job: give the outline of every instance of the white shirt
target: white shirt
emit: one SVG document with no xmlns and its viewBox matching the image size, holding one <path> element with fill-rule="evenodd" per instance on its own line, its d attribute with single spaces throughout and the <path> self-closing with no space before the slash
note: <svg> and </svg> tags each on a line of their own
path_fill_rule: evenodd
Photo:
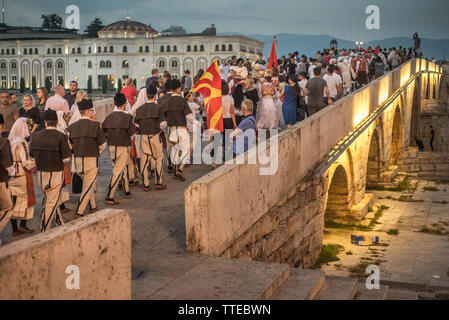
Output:
<svg viewBox="0 0 449 320">
<path fill-rule="evenodd" d="M 194 102 L 188 102 L 188 104 L 195 118 L 195 121 L 198 117 L 198 111 L 200 108 L 200 106 Z M 189 132 L 193 132 L 193 123 L 192 123 L 187 120 L 187 128 Z"/>
<path fill-rule="evenodd" d="M 337 94 L 337 83 L 336 78 L 331 75 L 327 74 L 323 76 L 323 80 L 325 80 L 330 93 L 330 97 L 332 98 L 336 98 Z M 324 98 L 326 96 L 324 92 L 323 93 Z"/>
<path fill-rule="evenodd" d="M 301 88 L 303 93 L 304 93 L 305 88 L 307 84 L 307 79 L 304 79 L 300 81 L 299 80 L 298 84 L 300 88 Z M 305 104 L 306 103 L 308 103 L 308 97 L 304 95 Z"/>
<path fill-rule="evenodd" d="M 227 65 L 221 65 L 220 64 L 219 69 L 221 75 L 221 79 L 226 80 L 227 80 L 228 77 L 230 72 L 230 67 Z"/>
<path fill-rule="evenodd" d="M 314 76 L 313 71 L 313 69 L 317 66 L 315 65 L 311 65 L 309 68 L 308 73 L 310 78 L 312 78 Z"/>
</svg>

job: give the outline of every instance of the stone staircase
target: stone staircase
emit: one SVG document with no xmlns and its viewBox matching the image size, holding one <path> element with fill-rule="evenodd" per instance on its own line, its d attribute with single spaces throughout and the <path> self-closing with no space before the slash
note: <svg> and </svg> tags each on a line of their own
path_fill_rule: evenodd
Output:
<svg viewBox="0 0 449 320">
<path fill-rule="evenodd" d="M 415 147 L 411 147 L 402 154 L 398 164 L 401 171 L 407 172 L 408 175 L 426 179 L 432 179 L 445 180 L 449 179 L 449 152 L 419 152 Z"/>
<path fill-rule="evenodd" d="M 229 259 L 210 257 L 197 265 L 150 296 L 149 299 L 160 300 L 269 300 L 400 300 L 418 300 L 418 294 L 413 292 L 401 290 L 393 290 L 382 284 L 379 290 L 369 290 L 365 288 L 364 284 L 353 278 L 327 276 L 321 271 L 292 268 L 284 264 L 280 264 L 250 261 L 243 259 Z"/>
</svg>

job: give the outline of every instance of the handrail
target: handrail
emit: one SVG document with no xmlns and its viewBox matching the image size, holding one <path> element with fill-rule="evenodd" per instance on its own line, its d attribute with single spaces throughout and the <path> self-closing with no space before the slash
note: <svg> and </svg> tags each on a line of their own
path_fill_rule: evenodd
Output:
<svg viewBox="0 0 449 320">
<path fill-rule="evenodd" d="M 421 70 L 416 74 L 406 81 L 402 86 L 377 108 L 374 112 L 352 131 L 342 141 L 337 144 L 335 148 L 330 151 L 326 160 L 325 160 L 318 166 L 313 175 L 315 179 L 320 178 L 332 165 L 349 147 L 363 132 L 369 128 L 371 124 L 379 118 L 383 113 L 407 87 L 423 73 L 430 73 L 443 74 L 442 72 L 426 70 Z"/>
</svg>

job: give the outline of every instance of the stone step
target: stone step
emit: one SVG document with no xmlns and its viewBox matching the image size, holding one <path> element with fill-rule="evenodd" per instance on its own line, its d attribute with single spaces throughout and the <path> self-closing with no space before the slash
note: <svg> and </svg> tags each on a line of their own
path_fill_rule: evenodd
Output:
<svg viewBox="0 0 449 320">
<path fill-rule="evenodd" d="M 388 169 L 384 172 L 382 173 L 381 177 L 381 181 L 384 182 L 391 182 L 395 178 L 398 173 L 399 169 L 398 166 L 394 165 L 392 165 L 388 167 Z"/>
<path fill-rule="evenodd" d="M 392 289 L 390 288 L 387 293 L 386 298 L 386 300 L 418 300 L 418 293 L 416 292 L 406 290 Z"/>
<path fill-rule="evenodd" d="M 365 284 L 363 283 L 359 283 L 355 300 L 385 300 L 389 290 L 389 287 L 384 285 L 380 285 L 378 289 L 373 289 L 371 290 L 367 289 Z"/>
<path fill-rule="evenodd" d="M 359 220 L 366 216 L 367 212 L 368 214 L 369 207 L 372 207 L 375 200 L 374 194 L 367 193 L 366 192 L 364 197 L 357 205 L 353 206 L 350 210 L 350 215 L 357 218 Z"/>
<path fill-rule="evenodd" d="M 274 293 L 270 299 L 275 300 L 313 300 L 322 288 L 325 282 L 325 274 L 321 271 L 311 270 L 297 269 L 295 268 L 290 270 L 290 276 L 280 288 Z"/>
<path fill-rule="evenodd" d="M 238 259 L 230 259 L 210 257 L 200 263 L 172 282 L 149 297 L 154 300 L 254 300 L 269 299 L 276 290 L 289 278 L 291 268 L 287 265 L 244 260 Z"/>
<path fill-rule="evenodd" d="M 353 300 L 356 294 L 358 286 L 357 279 L 337 277 L 326 276 L 326 280 L 324 285 L 314 300 Z"/>
</svg>

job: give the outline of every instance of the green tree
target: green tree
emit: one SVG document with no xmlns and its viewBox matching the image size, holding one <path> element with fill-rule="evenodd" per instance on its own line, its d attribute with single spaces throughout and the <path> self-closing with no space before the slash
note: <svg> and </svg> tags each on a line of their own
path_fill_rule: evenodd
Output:
<svg viewBox="0 0 449 320">
<path fill-rule="evenodd" d="M 51 90 L 51 87 L 52 85 L 49 77 L 47 76 L 45 79 L 45 86 L 48 92 L 52 91 Z"/>
<path fill-rule="evenodd" d="M 120 93 L 122 89 L 122 81 L 120 78 L 118 81 L 118 86 L 117 93 Z"/>
<path fill-rule="evenodd" d="M 92 76 L 89 76 L 87 84 L 87 91 L 90 95 L 92 92 Z"/>
<path fill-rule="evenodd" d="M 88 37 L 93 38 L 97 38 L 98 36 L 98 31 L 102 29 L 104 26 L 100 18 L 95 18 L 87 27 L 84 31 L 84 32 Z"/>
<path fill-rule="evenodd" d="M 52 29 L 57 29 L 61 28 L 63 21 L 62 17 L 58 16 L 58 15 L 54 13 L 52 14 L 41 15 L 42 22 L 42 26 L 43 28 Z"/>
<path fill-rule="evenodd" d="M 64 86 L 64 79 L 61 77 L 59 80 L 59 84 L 63 86 Z"/>
<path fill-rule="evenodd" d="M 22 77 L 21 76 L 20 83 L 20 93 L 24 93 L 26 88 L 25 87 L 25 79 Z"/>
<path fill-rule="evenodd" d="M 104 78 L 102 84 L 102 93 L 105 93 L 103 94 L 107 93 L 107 82 L 106 78 Z"/>
<path fill-rule="evenodd" d="M 34 75 L 32 78 L 32 93 L 36 93 L 37 87 L 36 78 Z"/>
<path fill-rule="evenodd" d="M 137 88 L 137 81 L 135 77 L 133 80 L 133 82 L 135 87 Z"/>
</svg>

